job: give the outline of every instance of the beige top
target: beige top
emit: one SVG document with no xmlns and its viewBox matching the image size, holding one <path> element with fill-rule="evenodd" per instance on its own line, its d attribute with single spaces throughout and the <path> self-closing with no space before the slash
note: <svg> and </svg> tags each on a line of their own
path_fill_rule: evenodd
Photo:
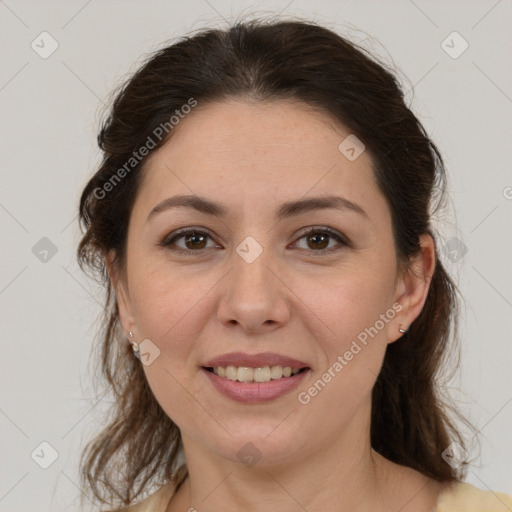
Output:
<svg viewBox="0 0 512 512">
<path fill-rule="evenodd" d="M 481 490 L 467 483 L 456 483 L 444 490 L 440 495 L 436 507 L 433 512 L 508 512 L 512 511 L 512 495 L 498 492 Z M 164 486 L 141 502 L 127 508 L 125 512 L 165 512 L 173 494 L 173 484 L 171 483 Z"/>
</svg>

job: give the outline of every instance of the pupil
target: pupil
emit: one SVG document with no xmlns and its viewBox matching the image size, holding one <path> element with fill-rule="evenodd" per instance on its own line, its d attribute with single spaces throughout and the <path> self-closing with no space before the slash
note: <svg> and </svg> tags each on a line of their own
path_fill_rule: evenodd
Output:
<svg viewBox="0 0 512 512">
<path fill-rule="evenodd" d="M 310 236 L 307 241 L 313 241 L 314 244 L 317 243 L 319 238 L 322 238 L 324 242 L 321 247 L 319 247 L 317 244 L 316 248 L 320 248 L 322 249 L 326 247 L 328 244 L 328 237 L 327 235 L 319 234 L 310 235 Z"/>
<path fill-rule="evenodd" d="M 204 245 L 204 241 L 205 237 L 203 235 L 199 234 L 191 234 L 187 236 L 187 247 L 191 249 L 190 244 L 192 245 L 192 248 L 197 248 L 198 246 L 196 242 L 199 238 L 199 244 L 201 244 L 201 240 L 202 241 Z M 202 246 L 199 248 L 203 248 Z"/>
</svg>

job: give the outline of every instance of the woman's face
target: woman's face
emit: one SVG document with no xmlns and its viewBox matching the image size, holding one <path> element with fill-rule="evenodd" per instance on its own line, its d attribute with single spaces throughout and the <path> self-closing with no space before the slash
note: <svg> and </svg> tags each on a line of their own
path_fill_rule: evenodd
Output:
<svg viewBox="0 0 512 512">
<path fill-rule="evenodd" d="M 353 440 L 368 436 L 371 391 L 381 366 L 387 344 L 399 338 L 399 325 L 407 326 L 419 313 L 426 291 L 414 289 L 399 275 L 389 208 L 375 181 L 369 154 L 347 141 L 339 148 L 350 132 L 336 125 L 328 117 L 292 101 L 262 103 L 234 100 L 197 106 L 175 129 L 172 138 L 149 158 L 130 219 L 125 273 L 116 287 L 123 327 L 138 342 L 147 339 L 142 348 L 143 367 L 154 395 L 166 413 L 180 428 L 185 444 L 236 462 L 267 464 L 296 460 L 334 446 L 343 431 Z M 219 205 L 219 209 L 170 205 L 175 196 L 192 196 Z M 213 358 L 222 358 L 214 365 L 235 367 L 215 375 L 206 369 Z M 324 208 L 312 200 L 337 196 L 341 199 Z M 289 377 L 278 366 L 307 369 Z M 196 234 L 176 236 L 179 229 L 194 227 Z"/>
</svg>

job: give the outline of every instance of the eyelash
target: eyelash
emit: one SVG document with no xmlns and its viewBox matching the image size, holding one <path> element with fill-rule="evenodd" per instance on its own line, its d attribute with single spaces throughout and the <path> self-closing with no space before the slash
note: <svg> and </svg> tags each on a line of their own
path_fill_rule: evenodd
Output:
<svg viewBox="0 0 512 512">
<path fill-rule="evenodd" d="M 351 247 L 350 242 L 342 235 L 329 227 L 319 226 L 314 226 L 308 228 L 300 233 L 297 241 L 312 234 L 326 234 L 335 239 L 340 245 L 333 248 L 317 250 L 307 249 L 302 249 L 313 255 L 320 255 L 329 254 L 344 247 Z M 211 239 L 214 239 L 209 233 L 199 228 L 190 227 L 181 229 L 165 237 L 159 245 L 173 251 L 188 254 L 204 252 L 206 249 L 191 250 L 178 247 L 169 247 L 172 245 L 178 240 L 190 234 L 205 235 Z"/>
</svg>

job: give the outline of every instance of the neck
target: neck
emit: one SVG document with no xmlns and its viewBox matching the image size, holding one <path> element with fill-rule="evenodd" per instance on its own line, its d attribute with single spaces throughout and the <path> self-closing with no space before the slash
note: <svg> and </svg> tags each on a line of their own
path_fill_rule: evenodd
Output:
<svg viewBox="0 0 512 512">
<path fill-rule="evenodd" d="M 370 448 L 369 409 L 364 422 L 354 420 L 341 435 L 333 436 L 322 445 L 300 450 L 284 462 L 247 467 L 240 463 L 213 454 L 203 446 L 184 436 L 183 441 L 189 476 L 180 488 L 173 502 L 173 510 L 198 510 L 202 512 L 251 510 L 256 512 L 276 509 L 286 512 L 296 511 L 301 507 L 308 510 L 330 510 L 334 502 L 338 511 L 381 510 L 387 469 L 386 460 Z"/>
</svg>

